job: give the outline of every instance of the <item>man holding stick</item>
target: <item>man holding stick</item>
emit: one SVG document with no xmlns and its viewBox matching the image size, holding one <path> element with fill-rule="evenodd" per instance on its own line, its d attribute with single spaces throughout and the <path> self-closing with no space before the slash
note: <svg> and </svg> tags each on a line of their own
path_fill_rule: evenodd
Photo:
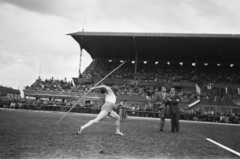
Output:
<svg viewBox="0 0 240 159">
<path fill-rule="evenodd" d="M 114 119 L 115 119 L 116 130 L 115 133 L 117 135 L 125 135 L 121 132 L 120 131 L 120 116 L 114 111 L 113 110 L 114 107 L 116 102 L 116 97 L 112 90 L 109 86 L 104 85 L 100 85 L 100 86 L 90 88 L 89 92 L 90 91 L 97 89 L 101 89 L 100 90 L 101 93 L 106 95 L 105 98 L 105 102 L 101 108 L 101 110 L 97 117 L 95 119 L 91 120 L 87 123 L 85 125 L 81 126 L 79 131 L 77 131 L 77 134 L 81 134 L 83 130 L 90 126 L 94 124 L 96 124 L 103 120 L 104 118 L 108 116 Z M 119 106 L 121 104 L 120 102 Z"/>
<path fill-rule="evenodd" d="M 159 92 L 156 94 L 155 101 L 158 106 L 159 111 L 160 109 L 160 115 L 159 113 L 160 119 L 160 127 L 159 131 L 163 131 L 165 123 L 166 109 L 166 105 L 165 105 L 167 101 L 168 94 L 166 92 L 166 87 L 164 86 L 161 87 L 161 92 Z"/>
</svg>

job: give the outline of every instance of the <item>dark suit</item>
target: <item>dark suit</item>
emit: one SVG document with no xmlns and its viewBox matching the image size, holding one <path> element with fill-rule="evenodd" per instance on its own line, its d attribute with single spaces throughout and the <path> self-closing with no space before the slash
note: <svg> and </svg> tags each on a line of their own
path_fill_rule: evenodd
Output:
<svg viewBox="0 0 240 159">
<path fill-rule="evenodd" d="M 179 96 L 175 93 L 172 97 L 172 95 L 169 95 L 169 99 L 170 97 L 171 101 L 169 101 L 169 113 L 171 117 L 171 131 L 174 132 L 179 132 L 179 121 L 180 113 L 180 109 L 178 104 L 180 100 Z"/>
<path fill-rule="evenodd" d="M 156 95 L 156 100 L 155 98 L 156 103 L 159 107 L 158 108 L 160 111 L 160 130 L 163 130 L 165 124 L 165 120 L 166 108 L 165 104 L 167 101 L 168 94 L 166 93 L 163 94 L 162 92 L 158 92 Z"/>
</svg>

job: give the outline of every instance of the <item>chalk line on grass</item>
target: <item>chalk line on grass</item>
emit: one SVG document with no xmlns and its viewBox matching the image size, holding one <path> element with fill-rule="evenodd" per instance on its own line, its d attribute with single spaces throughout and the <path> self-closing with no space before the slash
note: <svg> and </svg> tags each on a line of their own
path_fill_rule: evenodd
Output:
<svg viewBox="0 0 240 159">
<path fill-rule="evenodd" d="M 236 155 L 240 157 L 240 153 L 225 146 L 209 138 L 206 138 L 206 140 L 224 149 L 230 152 L 235 154 Z"/>
</svg>

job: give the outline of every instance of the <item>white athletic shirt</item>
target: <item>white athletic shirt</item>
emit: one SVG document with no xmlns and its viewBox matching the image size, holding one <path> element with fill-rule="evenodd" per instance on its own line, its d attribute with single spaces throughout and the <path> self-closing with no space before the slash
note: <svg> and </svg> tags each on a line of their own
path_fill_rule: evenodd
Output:
<svg viewBox="0 0 240 159">
<path fill-rule="evenodd" d="M 110 102 L 114 104 L 116 103 L 116 97 L 112 90 L 109 88 L 108 87 L 105 99 L 105 102 Z"/>
</svg>

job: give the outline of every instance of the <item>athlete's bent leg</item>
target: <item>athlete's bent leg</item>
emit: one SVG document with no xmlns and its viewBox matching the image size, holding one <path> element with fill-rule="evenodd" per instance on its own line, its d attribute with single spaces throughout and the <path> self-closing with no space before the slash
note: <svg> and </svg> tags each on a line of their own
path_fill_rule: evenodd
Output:
<svg viewBox="0 0 240 159">
<path fill-rule="evenodd" d="M 116 112 L 112 110 L 109 115 L 111 118 L 115 119 L 115 121 L 116 129 L 115 134 L 120 135 L 125 135 L 121 132 L 120 131 L 120 117 Z"/>
<path fill-rule="evenodd" d="M 98 123 L 105 118 L 108 114 L 109 113 L 105 110 L 101 110 L 101 111 L 95 119 L 91 120 L 87 123 L 81 127 L 80 128 L 79 134 L 80 133 L 85 129 L 90 126 L 94 124 L 97 124 Z"/>
</svg>

